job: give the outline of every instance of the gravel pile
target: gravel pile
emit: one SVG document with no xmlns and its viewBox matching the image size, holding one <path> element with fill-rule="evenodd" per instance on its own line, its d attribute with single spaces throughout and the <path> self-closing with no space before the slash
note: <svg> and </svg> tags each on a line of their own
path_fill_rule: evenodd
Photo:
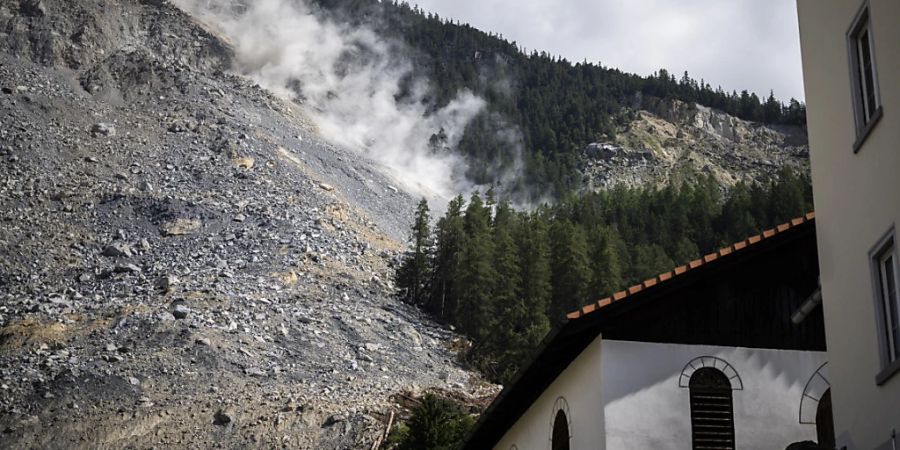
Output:
<svg viewBox="0 0 900 450">
<path fill-rule="evenodd" d="M 393 298 L 392 275 L 415 201 L 370 160 L 322 141 L 303 116 L 303 106 L 284 102 L 229 72 L 231 49 L 165 1 L 21 0 L 0 4 L 0 157 L 0 448 L 248 448 L 368 448 L 384 430 L 395 396 L 438 387 L 475 400 L 493 395 L 498 390 L 455 362 L 459 337 Z"/>
</svg>

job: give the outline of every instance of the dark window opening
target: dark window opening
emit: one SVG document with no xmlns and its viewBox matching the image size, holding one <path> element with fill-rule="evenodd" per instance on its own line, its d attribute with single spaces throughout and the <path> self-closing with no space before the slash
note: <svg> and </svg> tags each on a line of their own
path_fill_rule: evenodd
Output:
<svg viewBox="0 0 900 450">
<path fill-rule="evenodd" d="M 829 388 L 819 400 L 816 413 L 816 423 L 817 439 L 819 446 L 827 448 L 836 448 L 835 440 L 833 417 L 831 402 L 831 393 Z"/>
<path fill-rule="evenodd" d="M 553 428 L 551 450 L 570 450 L 569 441 L 570 440 L 568 421 L 565 413 L 563 410 L 559 410 L 555 416 Z"/>
<path fill-rule="evenodd" d="M 692 431 L 693 449 L 724 450 L 735 450 L 735 443 L 732 390 L 730 382 L 726 375 L 716 368 L 704 367 L 695 371 L 692 375 L 689 382 Z"/>
<path fill-rule="evenodd" d="M 893 245 L 889 243 L 877 259 L 880 296 L 883 310 L 883 323 L 885 335 L 887 363 L 900 359 L 900 310 L 900 301 L 897 294 L 896 271 L 894 259 Z"/>
<path fill-rule="evenodd" d="M 857 141 L 854 145 L 855 152 L 880 116 L 880 101 L 878 93 L 878 85 L 873 44 L 873 36 L 869 14 L 868 3 L 864 4 L 854 20 L 847 36 L 850 58 L 854 113 L 856 121 Z"/>
<path fill-rule="evenodd" d="M 857 37 L 857 62 L 859 66 L 860 74 L 861 99 L 863 100 L 864 120 L 867 123 L 873 116 L 877 107 L 875 91 L 872 57 L 870 38 L 870 34 L 867 28 L 862 30 L 861 34 Z"/>
</svg>

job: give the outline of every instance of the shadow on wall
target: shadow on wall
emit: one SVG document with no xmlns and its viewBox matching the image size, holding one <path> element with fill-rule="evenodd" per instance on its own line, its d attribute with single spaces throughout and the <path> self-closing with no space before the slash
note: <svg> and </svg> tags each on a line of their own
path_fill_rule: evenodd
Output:
<svg viewBox="0 0 900 450">
<path fill-rule="evenodd" d="M 801 400 L 807 383 L 825 361 L 824 352 L 789 351 L 709 346 L 612 341 L 603 341 L 602 393 L 608 433 L 632 433 L 631 424 L 642 424 L 647 422 L 646 411 L 653 411 L 654 429 L 676 430 L 676 439 L 690 441 L 691 423 L 689 392 L 686 383 L 680 383 L 686 364 L 699 356 L 713 356 L 727 362 L 743 383 L 732 382 L 735 422 L 738 438 L 759 433 L 755 430 L 781 430 L 788 438 L 776 447 L 787 446 L 792 435 L 796 439 L 815 432 L 814 425 L 802 424 L 799 419 Z M 777 440 L 777 433 L 770 433 L 770 439 Z M 754 426 L 750 428 L 745 425 L 752 419 Z M 730 369 L 716 367 L 728 374 Z"/>
</svg>

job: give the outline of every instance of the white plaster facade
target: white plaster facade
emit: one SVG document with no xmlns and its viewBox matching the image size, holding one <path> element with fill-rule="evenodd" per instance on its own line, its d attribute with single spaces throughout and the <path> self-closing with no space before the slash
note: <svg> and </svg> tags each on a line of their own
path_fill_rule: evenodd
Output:
<svg viewBox="0 0 900 450">
<path fill-rule="evenodd" d="M 557 378 L 506 433 L 494 448 L 501 450 L 550 450 L 553 421 L 558 409 L 566 407 L 570 430 L 570 448 L 574 450 L 597 449 L 605 450 L 644 449 L 690 449 L 692 445 L 689 394 L 683 372 L 689 377 L 691 369 L 688 363 L 714 365 L 725 373 L 739 375 L 732 380 L 736 447 L 742 449 L 783 449 L 792 442 L 816 439 L 815 423 L 801 423 L 801 406 L 804 390 L 813 397 L 823 391 L 815 372 L 827 369 L 825 352 L 756 349 L 699 345 L 663 344 L 606 340 L 599 336 Z M 701 357 L 708 357 L 704 362 L 697 361 Z"/>
<path fill-rule="evenodd" d="M 884 338 L 870 252 L 883 237 L 900 227 L 900 67 L 900 2 L 894 0 L 798 0 L 798 10 L 815 206 L 819 260 L 837 448 L 894 450 L 900 447 L 900 372 L 879 381 L 889 367 L 885 360 Z M 854 142 L 859 140 L 854 117 L 854 91 L 848 34 L 857 14 L 868 7 L 878 97 L 884 113 L 854 152 Z M 894 255 L 899 256 L 895 239 Z"/>
</svg>

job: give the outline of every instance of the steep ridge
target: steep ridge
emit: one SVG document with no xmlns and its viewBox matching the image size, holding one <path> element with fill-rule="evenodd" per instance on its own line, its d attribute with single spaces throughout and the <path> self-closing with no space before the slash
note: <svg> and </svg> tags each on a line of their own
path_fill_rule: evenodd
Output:
<svg viewBox="0 0 900 450">
<path fill-rule="evenodd" d="M 392 297 L 391 272 L 414 201 L 365 158 L 322 141 L 296 106 L 283 102 L 245 80 L 229 74 L 231 47 L 165 1 L 25 0 L 0 4 L 0 302 L 0 448 L 226 447 L 366 448 L 383 433 L 394 395 L 440 387 L 475 402 L 495 389 L 458 365 L 453 348 L 460 338 Z"/>
<path fill-rule="evenodd" d="M 537 49 L 528 50 L 490 30 L 480 30 L 453 18 L 440 17 L 417 7 L 414 2 L 386 2 L 375 0 L 304 0 L 336 20 L 370 28 L 385 37 L 402 42 L 413 67 L 413 75 L 429 80 L 434 87 L 427 100 L 434 107 L 444 106 L 463 88 L 486 101 L 485 109 L 470 122 L 456 149 L 468 160 L 467 177 L 478 185 L 496 184 L 494 189 L 523 204 L 560 198 L 572 192 L 601 188 L 620 182 L 630 185 L 665 182 L 673 172 L 678 180 L 714 172 L 725 189 L 737 179 L 750 179 L 766 173 L 777 174 L 782 158 L 764 158 L 774 165 L 759 170 L 726 161 L 736 155 L 803 152 L 793 138 L 804 138 L 805 106 L 795 99 L 777 99 L 774 93 L 762 98 L 748 91 L 726 92 L 712 80 L 692 79 L 688 73 L 673 74 L 662 68 L 650 75 L 629 74 L 595 61 L 570 61 Z M 695 103 L 719 124 L 740 122 L 743 127 L 765 133 L 789 135 L 791 143 L 782 143 L 775 135 L 755 143 L 744 141 L 739 145 L 727 135 L 695 135 L 691 119 Z M 593 169 L 585 166 L 602 162 L 583 156 L 591 143 L 620 146 L 628 158 Z M 652 125 L 640 120 L 645 112 L 652 114 L 648 118 L 674 128 L 671 138 L 662 130 L 634 133 L 628 131 Z M 630 153 L 662 150 L 658 159 L 643 159 Z M 688 135 L 684 142 L 673 140 L 667 149 L 669 139 L 680 139 L 678 131 Z"/>
</svg>

